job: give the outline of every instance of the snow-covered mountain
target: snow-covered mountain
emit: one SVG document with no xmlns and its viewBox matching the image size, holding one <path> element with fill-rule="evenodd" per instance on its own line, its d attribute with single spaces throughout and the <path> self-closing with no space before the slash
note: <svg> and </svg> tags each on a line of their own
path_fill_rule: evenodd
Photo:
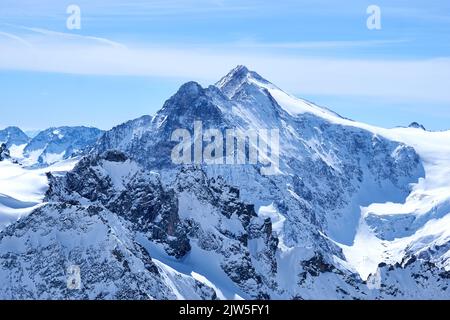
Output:
<svg viewBox="0 0 450 320">
<path fill-rule="evenodd" d="M 59 161 L 68 159 L 80 155 L 89 150 L 103 133 L 104 132 L 96 128 L 82 127 L 59 127 L 57 128 L 50 128 L 42 131 L 29 141 L 29 143 L 24 147 L 23 152 L 24 163 L 28 165 L 46 166 L 51 165 Z"/>
<path fill-rule="evenodd" d="M 16 127 L 8 127 L 0 131 L 0 143 L 5 143 L 7 147 L 10 147 L 15 145 L 18 146 L 28 143 L 30 139 L 20 128 Z"/>
<path fill-rule="evenodd" d="M 166 299 L 359 299 L 449 298 L 450 276 L 450 132 L 429 132 L 418 127 L 383 129 L 348 120 L 331 111 L 290 95 L 246 67 L 238 66 L 213 86 L 205 88 L 194 82 L 184 84 L 154 117 L 145 116 L 116 127 L 102 135 L 88 155 L 82 158 L 71 172 L 48 174 L 49 184 L 43 203 L 30 214 L 0 231 L 0 298 L 107 299 L 128 299 L 143 298 Z M 170 159 L 176 142 L 170 140 L 175 129 L 185 129 L 194 136 L 194 121 L 202 121 L 203 129 L 279 130 L 279 164 L 275 175 L 263 175 L 261 169 L 265 164 L 208 164 L 177 165 Z M 80 270 L 81 284 L 77 291 L 67 286 L 67 269 L 75 265 Z M 261 153 L 265 147 L 259 143 L 253 146 Z M 46 154 L 58 154 L 53 148 Z"/>
<path fill-rule="evenodd" d="M 7 226 L 15 222 L 22 217 L 27 216 L 35 209 L 41 206 L 48 186 L 47 172 L 51 172 L 56 176 L 63 174 L 73 168 L 77 161 L 75 158 L 60 162 L 52 166 L 34 169 L 26 168 L 14 159 L 4 150 L 0 156 L 0 232 Z"/>
<path fill-rule="evenodd" d="M 27 215 L 42 205 L 44 194 L 48 187 L 47 173 L 51 172 L 56 175 L 63 174 L 72 169 L 83 153 L 87 153 L 103 132 L 97 129 L 81 127 L 70 127 L 54 128 L 43 131 L 41 135 L 31 139 L 25 136 L 21 130 L 11 126 L 3 131 L 3 135 L 6 144 L 1 144 L 0 153 L 0 231 L 8 225 Z"/>
</svg>

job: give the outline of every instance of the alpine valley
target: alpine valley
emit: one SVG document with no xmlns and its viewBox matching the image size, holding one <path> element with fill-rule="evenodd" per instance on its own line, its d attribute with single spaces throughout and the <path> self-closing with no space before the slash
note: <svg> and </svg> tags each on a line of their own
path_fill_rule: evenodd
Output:
<svg viewBox="0 0 450 320">
<path fill-rule="evenodd" d="M 432 132 L 415 122 L 409 127 L 383 129 L 346 119 L 330 110 L 290 95 L 244 66 L 238 66 L 214 85 L 204 88 L 194 82 L 185 83 L 155 115 L 128 121 L 106 132 L 86 127 L 66 127 L 46 129 L 31 139 L 18 128 L 6 128 L 0 134 L 0 299 L 448 299 L 450 295 L 450 131 Z M 177 142 L 170 140 L 175 129 L 184 128 L 192 133 L 195 121 L 202 121 L 204 129 L 279 130 L 279 162 L 277 175 L 262 175 L 261 164 L 208 164 L 175 165 L 170 156 Z M 75 265 L 81 283 L 75 288 L 67 284 Z"/>
</svg>

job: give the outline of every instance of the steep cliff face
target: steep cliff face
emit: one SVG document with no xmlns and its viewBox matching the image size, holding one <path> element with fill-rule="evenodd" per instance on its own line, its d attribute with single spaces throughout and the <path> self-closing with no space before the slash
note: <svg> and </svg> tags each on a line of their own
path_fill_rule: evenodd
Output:
<svg viewBox="0 0 450 320">
<path fill-rule="evenodd" d="M 0 161 L 2 161 L 6 159 L 9 159 L 10 157 L 10 153 L 6 145 L 7 144 L 1 144 L 0 147 Z"/>
<path fill-rule="evenodd" d="M 180 290 L 185 295 L 195 299 L 215 299 L 214 291 L 192 278 L 177 274 L 173 283 L 166 280 L 168 270 L 161 270 L 151 259 L 147 252 L 135 240 L 135 231 L 131 229 L 127 221 L 102 207 L 93 205 L 84 206 L 58 203 L 45 206 L 35 211 L 12 228 L 7 228 L 0 236 L 0 280 L 3 285 L 0 289 L 1 299 L 177 299 Z M 78 270 L 79 274 L 73 274 L 71 270 Z M 72 278 L 76 279 L 74 283 L 69 282 Z"/>
<path fill-rule="evenodd" d="M 441 170 L 441 179 L 432 164 L 450 164 L 450 151 L 429 150 L 435 140 L 439 146 L 450 140 L 447 132 L 437 136 L 419 128 L 381 129 L 348 120 L 327 109 L 289 95 L 256 73 L 241 66 L 233 70 L 214 86 L 203 88 L 195 82 L 184 84 L 154 117 L 143 117 L 123 124 L 103 134 L 88 156 L 83 157 L 72 171 L 62 176 L 48 175 L 49 185 L 44 206 L 0 233 L 0 255 L 5 258 L 0 270 L 0 282 L 7 283 L 0 295 L 6 297 L 110 298 L 271 299 L 349 299 L 448 298 L 450 237 L 448 226 L 450 192 L 444 180 L 450 171 Z M 227 129 L 258 132 L 277 129 L 279 136 L 279 157 L 275 174 L 267 175 L 262 170 L 269 163 L 223 164 L 175 164 L 171 157 L 176 141 L 172 141 L 173 131 L 184 128 L 195 140 L 194 123 L 199 121 L 204 129 L 216 129 L 224 135 Z M 64 284 L 68 265 L 79 265 L 84 289 L 73 292 Z M 13 284 L 14 274 L 20 275 L 24 288 Z M 53 271 L 57 276 L 53 285 L 45 282 Z M 250 145 L 265 155 L 265 144 Z M 48 268 L 41 267 L 48 258 Z"/>
<path fill-rule="evenodd" d="M 252 205 L 243 204 L 239 199 L 239 191 L 220 180 L 209 180 L 201 170 L 187 168 L 179 172 L 173 189 L 166 190 L 162 185 L 158 174 L 145 171 L 136 163 L 128 159 L 122 152 L 110 151 L 99 157 L 95 156 L 86 157 L 66 176 L 57 178 L 49 174 L 50 184 L 46 199 L 49 203 L 14 225 L 3 231 L 0 243 L 2 283 L 8 284 L 1 293 L 2 297 L 19 298 L 82 298 L 133 299 L 140 298 L 173 299 L 177 297 L 209 299 L 215 299 L 219 293 L 221 298 L 234 298 L 235 293 L 247 298 L 270 298 L 270 291 L 277 286 L 272 278 L 276 272 L 275 256 L 277 241 L 269 219 L 258 218 Z M 73 292 L 66 287 L 64 270 L 73 265 L 79 266 L 83 286 L 81 291 Z M 226 288 L 217 292 L 204 283 L 203 278 L 223 282 Z M 187 260 L 186 266 L 193 271 L 185 274 L 170 266 Z M 12 285 L 13 281 L 23 282 L 30 278 L 30 286 Z M 57 276 L 51 284 L 44 281 L 53 271 Z M 212 258 L 216 261 L 205 261 Z"/>
</svg>

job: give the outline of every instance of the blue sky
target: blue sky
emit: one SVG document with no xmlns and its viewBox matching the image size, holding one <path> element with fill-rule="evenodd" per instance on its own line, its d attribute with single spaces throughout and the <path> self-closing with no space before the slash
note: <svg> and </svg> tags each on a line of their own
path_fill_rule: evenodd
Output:
<svg viewBox="0 0 450 320">
<path fill-rule="evenodd" d="M 132 118 L 156 112 L 184 81 L 194 80 L 206 86 L 215 82 L 237 64 L 244 64 L 290 93 L 328 107 L 348 118 L 387 127 L 402 125 L 417 121 L 434 130 L 450 129 L 450 2 L 446 0 L 428 1 L 384 1 L 372 0 L 328 1 L 184 0 L 147 1 L 101 0 L 2 0 L 0 4 L 0 126 L 16 125 L 26 129 L 36 129 L 64 125 L 90 125 L 106 129 Z M 67 8 L 72 3 L 81 8 L 81 30 L 66 29 Z M 368 30 L 366 8 L 373 3 L 381 8 L 381 30 Z"/>
</svg>

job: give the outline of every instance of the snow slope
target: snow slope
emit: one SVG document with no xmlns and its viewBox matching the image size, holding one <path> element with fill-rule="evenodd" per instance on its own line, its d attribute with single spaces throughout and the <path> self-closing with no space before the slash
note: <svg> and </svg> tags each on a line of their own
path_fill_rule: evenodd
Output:
<svg viewBox="0 0 450 320">
<path fill-rule="evenodd" d="M 26 214 L 35 206 L 42 206 L 16 224 L 12 224 L 0 232 L 0 282 L 7 284 L 0 289 L 0 297 L 108 298 L 229 299 L 445 299 L 449 297 L 450 285 L 450 132 L 427 132 L 419 125 L 409 128 L 384 129 L 348 120 L 327 109 L 294 97 L 245 67 L 239 65 L 214 86 L 203 88 L 195 82 L 186 83 L 164 105 L 154 117 L 145 116 L 118 126 L 102 135 L 90 153 L 81 159 L 73 170 L 62 176 L 56 169 L 48 176 L 49 186 L 44 205 L 40 204 L 47 185 L 45 170 L 26 170 L 6 160 L 2 163 L 0 197 L 6 223 Z M 184 128 L 190 131 L 195 120 L 202 120 L 204 128 L 280 129 L 279 175 L 267 176 L 261 174 L 259 165 L 211 165 L 175 166 L 169 156 L 175 143 L 170 138 L 174 129 Z M 88 277 L 81 292 L 67 292 L 61 268 L 74 260 Z M 59 163 L 63 151 L 72 149 L 70 142 L 60 143 L 65 134 L 52 128 L 47 134 L 57 143 L 44 155 Z M 42 158 L 47 139 L 41 135 L 32 148 L 27 149 L 28 157 Z M 56 274 L 57 283 L 50 288 L 46 274 Z"/>
<path fill-rule="evenodd" d="M 68 171 L 72 169 L 78 160 L 76 159 L 72 159 L 63 161 L 49 167 L 40 169 L 27 169 L 18 164 L 5 160 L 0 162 L 0 231 L 6 226 L 11 223 L 30 213 L 35 209 L 42 205 L 42 201 L 45 193 L 48 187 L 48 181 L 46 175 L 47 171 L 57 175 Z"/>
<path fill-rule="evenodd" d="M 414 128 L 405 128 L 387 129 L 373 128 L 374 131 L 391 139 L 403 142 L 415 148 L 423 161 L 425 172 L 425 177 L 412 186 L 412 191 L 403 203 L 374 203 L 362 209 L 360 223 L 353 246 L 343 246 L 346 257 L 363 278 L 367 278 L 370 273 L 374 273 L 379 263 L 384 262 L 395 263 L 401 261 L 407 250 L 413 250 L 417 253 L 430 247 L 450 241 L 449 225 L 450 209 L 450 131 L 440 132 L 430 132 Z M 446 270 L 450 270 L 450 264 L 447 257 L 442 257 L 441 261 Z"/>
<path fill-rule="evenodd" d="M 294 116 L 304 113 L 310 113 L 334 123 L 346 126 L 360 128 L 393 141 L 401 142 L 414 148 L 420 157 L 425 169 L 425 176 L 412 186 L 412 190 L 404 202 L 398 203 L 387 202 L 383 203 L 373 203 L 366 207 L 362 207 L 360 219 L 356 232 L 353 245 L 338 244 L 342 247 L 347 260 L 364 279 L 377 272 L 378 265 L 383 262 L 395 264 L 403 259 L 406 251 L 411 247 L 417 252 L 450 241 L 449 223 L 450 215 L 450 131 L 432 132 L 412 127 L 387 129 L 369 125 L 343 118 L 334 113 L 303 100 L 295 98 L 275 86 L 251 78 L 251 81 L 267 89 L 281 107 Z M 442 259 L 442 263 L 446 270 L 450 270 L 450 260 L 447 254 Z"/>
</svg>

